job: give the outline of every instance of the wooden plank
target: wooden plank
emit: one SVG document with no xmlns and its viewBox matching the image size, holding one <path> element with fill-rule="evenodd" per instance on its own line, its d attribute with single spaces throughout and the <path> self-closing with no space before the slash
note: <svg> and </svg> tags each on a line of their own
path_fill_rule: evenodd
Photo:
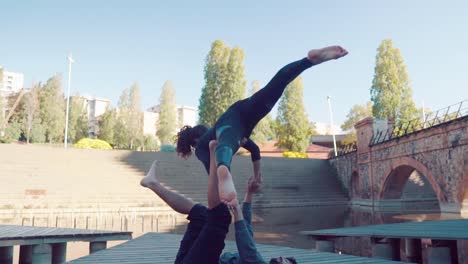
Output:
<svg viewBox="0 0 468 264">
<path fill-rule="evenodd" d="M 101 241 L 124 240 L 128 240 L 132 238 L 132 232 L 101 231 L 99 230 L 89 230 L 65 228 L 32 227 L 28 226 L 0 225 L 0 246 L 25 245 L 29 245 L 45 243 L 61 243 L 71 241 Z"/>
<path fill-rule="evenodd" d="M 352 237 L 362 236 L 394 238 L 421 238 L 447 240 L 453 240 L 468 239 L 468 219 L 458 219 L 454 220 L 429 221 L 421 222 L 410 222 L 391 224 L 376 225 L 356 227 L 331 229 L 327 229 L 311 231 L 304 231 L 300 233 L 310 237 Z"/>
<path fill-rule="evenodd" d="M 142 264 L 157 263 L 173 263 L 182 237 L 181 235 L 152 233 L 148 233 L 138 238 L 105 250 L 100 251 L 88 256 L 86 256 L 69 262 L 75 264 L 87 264 L 98 263 L 102 264 L 121 263 L 138 263 Z M 267 262 L 271 257 L 286 256 L 294 256 L 299 263 L 342 263 L 346 264 L 357 263 L 402 263 L 378 259 L 336 254 L 332 253 L 322 253 L 309 250 L 259 244 L 257 244 L 259 251 Z M 234 241 L 226 241 L 224 252 L 236 252 L 237 248 Z"/>
</svg>

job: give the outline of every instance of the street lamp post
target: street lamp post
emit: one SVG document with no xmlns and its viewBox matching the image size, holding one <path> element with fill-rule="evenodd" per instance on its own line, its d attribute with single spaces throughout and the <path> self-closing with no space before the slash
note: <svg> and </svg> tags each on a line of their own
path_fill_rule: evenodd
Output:
<svg viewBox="0 0 468 264">
<path fill-rule="evenodd" d="M 67 56 L 69 72 L 68 73 L 68 89 L 67 93 L 66 112 L 65 130 L 65 134 L 64 147 L 67 148 L 68 146 L 68 130 L 69 116 L 70 96 L 71 77 L 71 73 L 72 63 L 74 63 L 74 61 L 71 54 L 68 56 Z"/>
<path fill-rule="evenodd" d="M 327 96 L 328 105 L 329 109 L 330 119 L 330 131 L 332 135 L 333 139 L 334 151 L 335 156 L 337 156 L 337 150 L 335 134 L 333 130 L 333 117 L 331 103 L 331 97 L 329 96 Z"/>
</svg>

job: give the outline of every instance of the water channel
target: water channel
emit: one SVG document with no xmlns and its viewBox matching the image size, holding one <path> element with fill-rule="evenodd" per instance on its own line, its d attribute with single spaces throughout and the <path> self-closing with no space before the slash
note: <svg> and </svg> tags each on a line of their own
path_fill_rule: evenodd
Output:
<svg viewBox="0 0 468 264">
<path fill-rule="evenodd" d="M 314 248 L 313 242 L 301 235 L 299 231 L 354 226 L 411 221 L 418 221 L 460 218 L 455 214 L 441 214 L 437 212 L 374 212 L 368 209 L 352 209 L 341 206 L 322 206 L 318 207 L 270 208 L 254 208 L 253 224 L 257 243 L 269 244 L 308 249 Z M 0 215 L 0 224 L 13 224 L 17 225 L 74 228 L 125 231 L 132 231 L 135 238 L 147 232 L 157 232 L 183 234 L 187 223 L 184 216 L 168 212 L 151 213 L 135 210 L 134 212 L 116 213 L 71 213 L 49 214 L 33 214 Z M 71 260 L 88 254 L 88 243 L 78 242 L 67 244 L 67 259 Z M 362 245 L 356 245 L 355 241 L 344 241 L 337 246 L 344 253 L 356 253 L 356 247 L 362 247 Z M 231 226 L 231 230 L 228 235 L 228 239 L 232 240 L 234 233 Z M 108 242 L 109 247 L 122 242 Z M 19 247 L 15 247 L 16 258 L 18 257 Z"/>
</svg>

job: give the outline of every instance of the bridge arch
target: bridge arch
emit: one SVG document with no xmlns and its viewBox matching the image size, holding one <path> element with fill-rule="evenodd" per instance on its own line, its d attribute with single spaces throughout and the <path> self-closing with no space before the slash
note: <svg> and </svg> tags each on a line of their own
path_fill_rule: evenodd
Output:
<svg viewBox="0 0 468 264">
<path fill-rule="evenodd" d="M 406 157 L 402 157 L 393 159 L 390 167 L 385 173 L 385 178 L 380 188 L 378 195 L 379 200 L 388 199 L 399 199 L 406 183 L 412 172 L 415 170 L 424 175 L 438 199 L 439 203 L 445 203 L 447 200 L 440 187 L 437 183 L 433 175 L 423 164 L 412 158 Z"/>
</svg>

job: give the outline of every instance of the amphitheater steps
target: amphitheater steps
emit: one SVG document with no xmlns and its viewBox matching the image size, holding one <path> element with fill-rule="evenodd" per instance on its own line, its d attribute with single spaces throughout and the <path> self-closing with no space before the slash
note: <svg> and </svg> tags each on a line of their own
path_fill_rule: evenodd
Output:
<svg viewBox="0 0 468 264">
<path fill-rule="evenodd" d="M 176 157 L 175 153 L 85 150 L 57 148 L 45 146 L 13 145 L 0 145 L 0 209 L 45 208 L 110 208 L 121 209 L 137 207 L 154 207 L 167 209 L 166 204 L 150 191 L 140 187 L 139 182 L 156 158 L 160 161 L 159 173 L 161 182 L 171 189 L 175 190 L 197 201 L 206 202 L 207 174 L 200 162 L 193 158 L 182 160 Z M 312 205 L 343 204 L 347 203 L 348 199 L 342 190 L 327 161 L 274 158 L 262 158 L 262 167 L 264 182 L 261 193 L 256 194 L 256 207 L 308 206 Z M 243 195 L 247 178 L 252 174 L 252 165 L 249 157 L 235 156 L 233 160 L 232 169 L 235 183 L 239 196 Z"/>
</svg>

